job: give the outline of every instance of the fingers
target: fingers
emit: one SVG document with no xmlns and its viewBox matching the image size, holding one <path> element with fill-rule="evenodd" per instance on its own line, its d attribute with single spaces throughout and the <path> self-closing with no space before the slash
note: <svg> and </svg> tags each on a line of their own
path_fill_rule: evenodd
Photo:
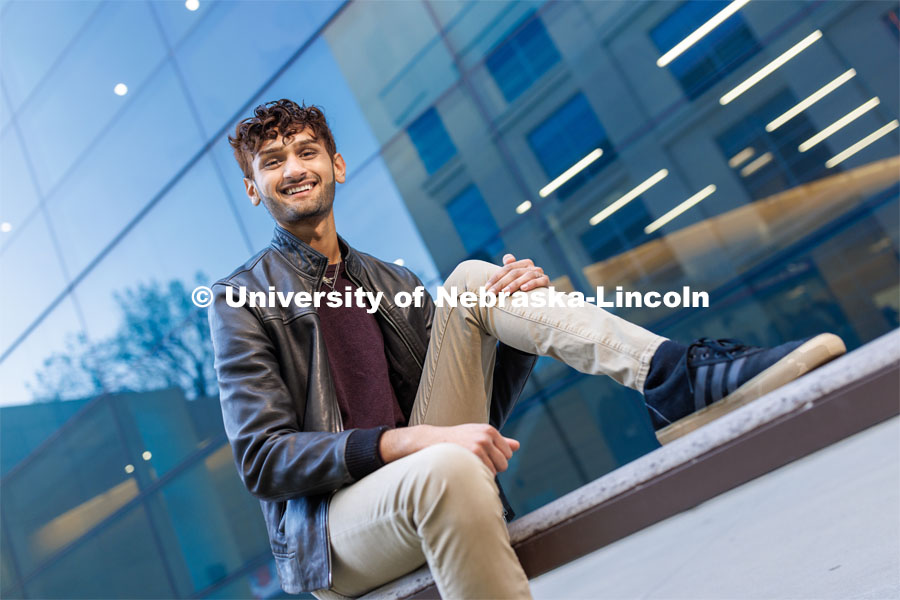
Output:
<svg viewBox="0 0 900 600">
<path fill-rule="evenodd" d="M 526 271 L 506 286 L 503 290 L 512 293 L 519 290 L 526 291 L 540 287 L 547 284 L 539 284 L 538 280 L 545 279 L 549 284 L 549 278 L 546 277 L 540 267 L 536 267 Z"/>
<path fill-rule="evenodd" d="M 507 458 L 501 450 L 495 445 L 491 444 L 487 449 L 487 454 L 492 464 L 492 470 L 494 474 L 505 471 L 508 467 L 508 462 Z"/>
<path fill-rule="evenodd" d="M 549 279 L 544 273 L 542 268 L 534 266 L 529 268 L 513 269 L 504 276 L 494 283 L 490 290 L 493 292 L 501 291 L 511 293 L 521 290 L 525 291 L 543 286 L 549 284 Z"/>
<path fill-rule="evenodd" d="M 538 269 L 542 275 L 543 271 L 540 267 L 536 267 L 530 259 L 525 259 L 505 263 L 505 265 L 487 280 L 486 286 L 491 292 L 508 291 L 506 288 L 510 283 L 528 271 Z M 504 262 L 507 258 L 513 255 L 505 255 Z"/>
<path fill-rule="evenodd" d="M 517 440 L 502 436 L 497 429 L 488 424 L 476 424 L 472 423 L 446 428 L 438 428 L 441 437 L 433 439 L 435 442 L 442 441 L 454 442 L 472 451 L 487 467 L 493 475 L 503 471 L 507 470 L 509 460 L 520 445 Z"/>
</svg>

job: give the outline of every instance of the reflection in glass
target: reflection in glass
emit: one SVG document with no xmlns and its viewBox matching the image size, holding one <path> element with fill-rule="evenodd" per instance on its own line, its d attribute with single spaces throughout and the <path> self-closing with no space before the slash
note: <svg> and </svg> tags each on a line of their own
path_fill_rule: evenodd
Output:
<svg viewBox="0 0 900 600">
<path fill-rule="evenodd" d="M 154 84 L 150 78 L 165 56 L 165 46 L 157 28 L 148 24 L 153 22 L 148 3 L 118 2 L 103 4 L 88 25 L 62 57 L 44 85 L 57 93 L 36 94 L 21 111 L 19 122 L 35 167 L 40 187 L 45 194 L 55 191 L 58 183 L 76 161 L 95 144 L 119 112 L 131 104 L 130 100 L 140 94 L 142 88 L 152 88 Z M 113 93 L 114 84 L 124 81 L 133 92 L 121 98 Z M 43 18 L 39 24 L 23 31 L 43 31 Z M 45 5 L 36 5 L 41 12 L 54 13 Z M 126 145 L 116 145 L 120 152 Z M 78 10 L 88 10 L 88 5 Z"/>
<path fill-rule="evenodd" d="M 0 31 L 2 42 L 0 62 L 2 66 L 4 86 L 11 99 L 11 110 L 18 109 L 23 101 L 32 93 L 41 81 L 52 74 L 54 65 L 59 59 L 68 45 L 85 33 L 83 26 L 96 16 L 100 2 L 85 0 L 78 2 L 14 2 L 4 3 Z M 41 36 L 33 35 L 39 29 Z"/>
<path fill-rule="evenodd" d="M 167 63 L 156 71 L 143 89 L 128 94 L 127 106 L 110 129 L 91 147 L 89 152 L 80 156 L 77 169 L 66 175 L 66 185 L 54 188 L 47 201 L 47 207 L 63 252 L 63 259 L 73 276 L 86 267 L 147 205 L 172 179 L 202 145 L 202 140 L 172 66 Z M 65 173 L 55 163 L 52 172 L 61 175 Z M 37 168 L 46 171 L 45 163 L 38 161 Z M 106 92 L 112 97 L 111 88 Z"/>
<path fill-rule="evenodd" d="M 112 599 L 133 598 L 159 599 L 177 597 L 157 547 L 153 541 L 152 526 L 142 505 L 137 505 L 92 536 L 86 538 L 71 551 L 52 564 L 25 584 L 29 597 L 42 598 L 76 599 L 108 598 Z"/>
<path fill-rule="evenodd" d="M 9 528 L 10 542 L 16 549 L 21 570 L 26 576 L 55 553 L 77 540 L 135 497 L 138 491 L 136 481 L 125 473 L 124 465 L 129 462 L 119 440 L 118 431 L 109 405 L 100 403 L 81 415 L 55 442 L 30 457 L 27 467 L 18 470 L 3 481 L 3 511 Z"/>
<path fill-rule="evenodd" d="M 488 56 L 485 63 L 507 102 L 512 102 L 528 89 L 536 80 L 560 60 L 560 56 L 540 18 L 531 13 L 515 29 L 511 35 Z"/>
<path fill-rule="evenodd" d="M 8 352 L 15 341 L 53 302 L 66 286 L 66 282 L 44 214 L 37 213 L 9 244 L 0 251 L 0 284 L 7 293 L 0 294 L 0 314 L 3 320 L 0 329 L 0 355 Z"/>
<path fill-rule="evenodd" d="M 156 521 L 160 523 L 164 547 L 171 563 L 181 563 L 173 569 L 179 574 L 178 587 L 187 595 L 201 590 L 215 583 L 242 566 L 246 562 L 269 552 L 268 540 L 257 501 L 247 493 L 237 475 L 230 446 L 226 443 L 186 471 L 167 483 L 149 501 Z"/>
</svg>

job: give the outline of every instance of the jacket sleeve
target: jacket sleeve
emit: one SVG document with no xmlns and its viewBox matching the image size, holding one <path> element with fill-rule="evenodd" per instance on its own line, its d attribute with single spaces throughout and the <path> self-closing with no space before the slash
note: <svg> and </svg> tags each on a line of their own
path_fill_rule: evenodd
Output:
<svg viewBox="0 0 900 600">
<path fill-rule="evenodd" d="M 339 432 L 303 432 L 293 401 L 280 372 L 273 345 L 255 312 L 249 307 L 230 307 L 225 300 L 226 284 L 218 283 L 213 286 L 213 302 L 208 311 L 225 430 L 231 444 L 238 472 L 247 489 L 260 500 L 277 501 L 298 496 L 319 494 L 334 490 L 353 482 L 360 476 L 360 466 L 367 470 L 373 459 L 359 454 L 370 454 L 373 434 L 367 430 L 354 430 Z M 355 443 L 347 444 L 353 436 Z"/>
</svg>

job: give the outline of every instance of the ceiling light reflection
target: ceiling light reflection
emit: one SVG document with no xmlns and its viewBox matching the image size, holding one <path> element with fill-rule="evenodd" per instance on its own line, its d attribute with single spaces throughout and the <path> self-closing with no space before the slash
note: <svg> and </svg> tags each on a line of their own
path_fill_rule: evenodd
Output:
<svg viewBox="0 0 900 600">
<path fill-rule="evenodd" d="M 119 83 L 114 86 L 114 93 L 119 96 L 123 96 L 127 94 L 128 90 L 127 86 L 123 83 Z"/>
<path fill-rule="evenodd" d="M 744 93 L 752 87 L 800 53 L 823 36 L 821 30 L 817 30 L 811 34 L 759 70 L 733 89 L 721 97 L 719 101 L 721 105 L 726 105 Z"/>
<path fill-rule="evenodd" d="M 852 68 L 847 71 L 824 86 L 769 123 L 765 128 L 767 132 L 772 132 L 785 123 L 811 106 L 842 85 L 851 79 L 856 75 L 856 71 Z"/>
<path fill-rule="evenodd" d="M 739 172 L 742 177 L 747 177 L 769 163 L 773 160 L 773 156 L 771 152 L 767 152 L 748 164 Z"/>
<path fill-rule="evenodd" d="M 602 156 L 604 150 L 596 148 L 539 191 L 539 195 L 543 198 L 547 196 L 560 187 L 592 163 Z"/>
<path fill-rule="evenodd" d="M 664 67 L 670 63 L 676 58 L 717 27 L 728 18 L 749 2 L 751 0 L 735 0 L 719 12 L 660 57 L 656 63 L 658 67 Z"/>
<path fill-rule="evenodd" d="M 799 145 L 799 152 L 805 152 L 844 127 L 864 114 L 879 105 L 880 101 L 878 97 L 874 97 L 824 129 Z"/>
<path fill-rule="evenodd" d="M 592 227 L 598 224 L 631 201 L 663 179 L 668 175 L 668 169 L 661 169 L 653 175 L 628 192 L 605 208 L 590 218 L 589 222 Z"/>
<path fill-rule="evenodd" d="M 738 167 L 741 164 L 755 155 L 755 149 L 751 147 L 747 147 L 735 155 L 728 161 L 729 167 L 734 168 Z"/>
<path fill-rule="evenodd" d="M 653 222 L 643 229 L 645 233 L 649 234 L 659 229 L 716 191 L 716 185 L 710 184 Z"/>
<path fill-rule="evenodd" d="M 886 135 L 900 126 L 899 120 L 894 120 L 870 134 L 828 160 L 825 164 L 827 168 L 831 168 L 842 162 L 866 147 L 875 141 Z"/>
</svg>

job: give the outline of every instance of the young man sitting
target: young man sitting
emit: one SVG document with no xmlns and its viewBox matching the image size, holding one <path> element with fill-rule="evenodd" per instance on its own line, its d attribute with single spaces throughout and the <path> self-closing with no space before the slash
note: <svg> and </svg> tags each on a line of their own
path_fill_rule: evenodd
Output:
<svg viewBox="0 0 900 600">
<path fill-rule="evenodd" d="M 463 261 L 444 282 L 447 290 L 524 292 L 532 302 L 497 306 L 436 306 L 427 295 L 420 306 L 395 304 L 397 292 L 413 293 L 422 284 L 410 270 L 357 251 L 337 234 L 333 211 L 336 184 L 344 183 L 347 168 L 321 110 L 282 99 L 256 108 L 253 116 L 239 123 L 231 140 L 251 203 L 264 205 L 276 223 L 273 243 L 215 285 L 209 316 L 225 426 L 240 476 L 251 493 L 259 497 L 282 586 L 289 593 L 312 591 L 319 597 L 360 595 L 427 563 L 443 598 L 529 598 L 529 583 L 510 544 L 496 479 L 520 444 L 498 432 L 521 391 L 537 355 L 551 356 L 582 372 L 609 377 L 642 393 L 657 425 L 665 425 L 726 397 L 762 395 L 844 352 L 841 340 L 830 333 L 764 350 L 729 341 L 700 340 L 683 347 L 593 305 L 543 308 L 540 296 L 548 294 L 548 277 L 533 262 L 506 255 L 503 267 L 479 261 Z M 384 295 L 378 304 L 230 306 L 240 287 L 247 292 L 314 293 L 349 289 Z"/>
</svg>

